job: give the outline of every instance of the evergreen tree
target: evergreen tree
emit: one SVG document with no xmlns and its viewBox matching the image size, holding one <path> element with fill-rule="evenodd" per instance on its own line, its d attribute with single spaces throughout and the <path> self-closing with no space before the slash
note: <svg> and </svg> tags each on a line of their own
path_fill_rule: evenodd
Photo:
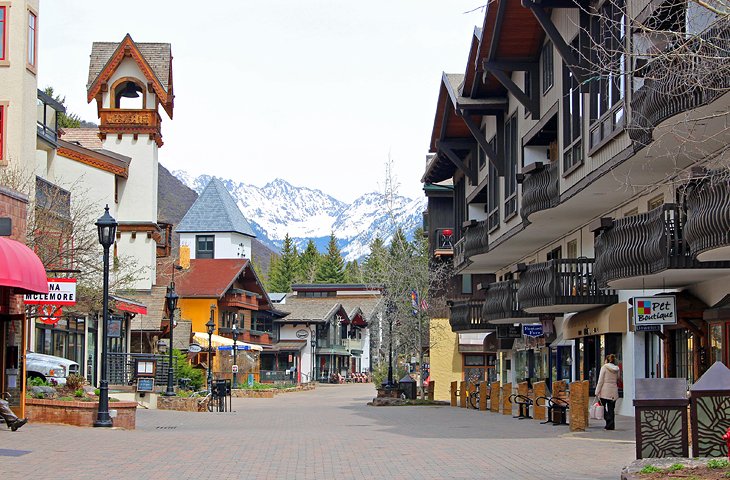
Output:
<svg viewBox="0 0 730 480">
<path fill-rule="evenodd" d="M 365 283 L 374 285 L 384 283 L 386 274 L 386 265 L 388 252 L 383 241 L 380 237 L 376 237 L 370 244 L 370 253 L 364 261 L 362 270 Z"/>
<path fill-rule="evenodd" d="M 314 283 L 320 260 L 320 255 L 316 248 L 314 242 L 310 239 L 304 251 L 299 257 L 299 265 L 298 274 L 295 281 L 302 283 Z"/>
<path fill-rule="evenodd" d="M 393 236 L 390 247 L 389 252 L 392 260 L 401 259 L 406 259 L 412 256 L 414 248 L 407 239 L 401 227 L 398 227 Z"/>
<path fill-rule="evenodd" d="M 60 128 L 77 128 L 81 127 L 82 119 L 77 115 L 67 111 L 67 113 L 59 112 L 57 126 Z M 54 90 L 52 86 L 47 86 L 43 92 L 65 107 L 66 98 L 59 95 L 54 95 Z"/>
<path fill-rule="evenodd" d="M 278 292 L 290 292 L 292 283 L 294 282 L 298 271 L 298 259 L 296 254 L 296 250 L 291 239 L 287 233 L 285 237 L 282 253 L 270 268 L 269 275 L 269 282 L 268 287 L 271 291 Z"/>
<path fill-rule="evenodd" d="M 361 270 L 357 260 L 352 260 L 354 261 L 348 262 L 345 268 L 345 283 L 363 283 L 363 278 Z"/>
<path fill-rule="evenodd" d="M 316 283 L 327 283 L 331 284 L 344 283 L 345 275 L 344 261 L 339 248 L 337 244 L 337 240 L 333 232 L 331 233 L 326 254 L 323 258 L 320 264 L 315 277 Z"/>
</svg>

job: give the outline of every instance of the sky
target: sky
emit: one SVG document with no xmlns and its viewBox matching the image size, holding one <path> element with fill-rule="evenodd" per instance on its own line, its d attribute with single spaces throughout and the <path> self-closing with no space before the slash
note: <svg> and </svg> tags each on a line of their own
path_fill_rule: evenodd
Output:
<svg viewBox="0 0 730 480">
<path fill-rule="evenodd" d="M 343 201 L 351 201 L 366 192 L 384 191 L 386 163 L 390 157 L 399 194 L 412 198 L 423 196 L 420 180 L 425 167 L 442 71 L 464 73 L 473 28 L 483 21 L 483 0 L 373 0 L 357 2 L 342 0 L 221 0 L 214 2 L 155 0 L 113 2 L 106 0 L 40 0 L 38 88 L 49 86 L 65 97 L 68 110 L 98 124 L 95 103 L 85 103 L 89 56 L 93 41 L 120 41 L 128 32 L 136 42 L 164 42 L 172 44 L 175 105 L 173 121 L 163 115 L 162 131 L 164 144 L 159 153 L 160 162 L 170 170 L 183 169 L 192 175 L 209 174 L 259 186 L 280 177 L 297 186 L 316 188 Z"/>
</svg>

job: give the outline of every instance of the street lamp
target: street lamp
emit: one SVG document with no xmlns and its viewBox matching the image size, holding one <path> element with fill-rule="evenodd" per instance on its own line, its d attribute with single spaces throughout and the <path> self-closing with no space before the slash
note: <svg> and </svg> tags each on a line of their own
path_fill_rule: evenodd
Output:
<svg viewBox="0 0 730 480">
<path fill-rule="evenodd" d="M 164 396 L 175 396 L 173 381 L 173 376 L 174 372 L 173 365 L 173 336 L 175 311 L 179 297 L 175 290 L 174 280 L 168 287 L 165 297 L 166 305 L 168 313 L 170 333 L 169 338 L 170 339 L 168 348 L 169 358 L 168 372 L 167 387 Z"/>
<path fill-rule="evenodd" d="M 212 336 L 215 329 L 215 323 L 214 319 L 215 313 L 215 304 L 212 304 L 210 308 L 210 320 L 206 324 L 207 332 L 209 337 L 208 358 L 207 380 L 208 386 L 208 392 L 211 393 L 212 391 Z"/>
<path fill-rule="evenodd" d="M 118 224 L 114 218 L 109 214 L 109 207 L 106 205 L 104 214 L 99 218 L 95 224 L 97 226 L 99 241 L 103 248 L 103 324 L 102 347 L 101 354 L 102 358 L 99 403 L 97 417 L 93 427 L 112 427 L 112 420 L 109 413 L 107 358 L 108 310 L 109 296 L 109 250 L 115 239 L 116 229 Z"/>
<path fill-rule="evenodd" d="M 236 388 L 237 382 L 237 365 L 236 361 L 237 345 L 238 329 L 237 322 L 235 319 L 232 326 L 232 335 L 234 343 L 233 346 L 233 359 L 232 388 Z"/>
<path fill-rule="evenodd" d="M 389 361 L 387 381 L 386 386 L 385 384 L 386 389 L 390 389 L 394 388 L 393 371 L 393 355 L 392 351 L 393 343 L 392 329 L 393 325 L 393 317 L 395 310 L 392 300 L 387 300 L 386 312 L 388 316 L 389 326 Z"/>
</svg>

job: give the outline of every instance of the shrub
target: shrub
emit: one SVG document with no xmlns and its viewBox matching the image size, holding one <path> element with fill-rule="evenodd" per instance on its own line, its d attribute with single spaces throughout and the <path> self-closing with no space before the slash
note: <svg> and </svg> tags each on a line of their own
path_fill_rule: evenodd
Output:
<svg viewBox="0 0 730 480">
<path fill-rule="evenodd" d="M 718 469 L 729 468 L 730 464 L 727 459 L 711 459 L 713 460 L 709 460 L 707 466 L 711 469 Z"/>
<path fill-rule="evenodd" d="M 38 377 L 30 377 L 27 382 L 31 386 L 48 386 L 50 385 L 44 378 Z"/>
<path fill-rule="evenodd" d="M 675 463 L 668 467 L 667 471 L 671 472 L 675 472 L 684 469 L 684 465 L 679 463 Z"/>
<path fill-rule="evenodd" d="M 94 394 L 95 396 L 99 396 L 100 394 L 100 388 L 99 390 L 98 388 L 94 390 Z"/>
<path fill-rule="evenodd" d="M 193 367 L 188 361 L 186 354 L 174 348 L 173 352 L 175 364 L 175 374 L 176 378 L 189 378 L 190 380 L 189 388 L 194 391 L 199 390 L 205 383 L 205 373 L 201 370 Z"/>
<path fill-rule="evenodd" d="M 662 472 L 662 469 L 652 465 L 648 465 L 641 469 L 639 473 L 643 474 L 647 474 L 654 473 Z"/>
<path fill-rule="evenodd" d="M 83 376 L 76 374 L 69 374 L 66 380 L 66 387 L 70 390 L 75 391 L 82 388 L 85 382 L 85 378 Z"/>
<path fill-rule="evenodd" d="M 74 391 L 74 397 L 84 397 L 85 393 L 82 387 Z"/>
</svg>

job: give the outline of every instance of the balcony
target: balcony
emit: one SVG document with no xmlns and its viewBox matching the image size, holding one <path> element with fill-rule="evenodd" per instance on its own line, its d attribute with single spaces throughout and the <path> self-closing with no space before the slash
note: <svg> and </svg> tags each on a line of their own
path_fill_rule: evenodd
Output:
<svg viewBox="0 0 730 480">
<path fill-rule="evenodd" d="M 484 302 L 481 300 L 456 300 L 451 302 L 449 306 L 450 310 L 449 321 L 453 332 L 477 332 L 492 331 L 497 327 L 490 325 L 482 316 L 482 310 Z"/>
<path fill-rule="evenodd" d="M 474 255 L 488 252 L 488 228 L 487 221 L 475 221 L 473 220 L 466 223 L 464 235 L 465 242 L 464 253 L 466 259 Z"/>
<path fill-rule="evenodd" d="M 520 274 L 520 282 L 517 294 L 517 300 L 524 311 L 529 313 L 556 314 L 581 311 L 618 302 L 618 297 L 613 290 L 600 289 L 593 274 L 594 260 L 585 258 L 577 259 L 559 259 L 531 265 L 524 266 L 524 270 Z"/>
<path fill-rule="evenodd" d="M 161 118 L 156 109 L 100 109 L 100 133 L 103 140 L 107 134 L 116 135 L 128 134 L 139 135 L 149 135 L 149 138 L 154 139 L 159 146 L 162 146 L 161 125 Z"/>
<path fill-rule="evenodd" d="M 547 165 L 537 162 L 530 165 L 523 170 L 522 181 L 522 204 L 520 214 L 523 219 L 527 220 L 529 216 L 536 212 L 549 209 L 558 205 L 560 200 L 559 178 L 560 178 L 559 166 L 558 162 L 553 162 Z"/>
<path fill-rule="evenodd" d="M 715 26 L 653 59 L 643 68 L 643 86 L 634 93 L 631 103 L 632 117 L 629 134 L 632 140 L 644 145 L 652 142 L 652 132 L 661 122 L 677 114 L 688 111 L 712 102 L 727 92 L 730 87 L 730 75 L 728 71 L 728 51 L 730 51 L 730 21 L 726 18 L 717 22 Z"/>
<path fill-rule="evenodd" d="M 461 237 L 454 245 L 454 250 L 453 263 L 454 267 L 457 271 L 466 266 L 465 245 L 465 238 Z"/>
<path fill-rule="evenodd" d="M 598 286 L 618 289 L 679 288 L 730 274 L 730 261 L 702 262 L 695 259 L 684 236 L 685 219 L 684 212 L 675 204 L 666 204 L 646 213 L 615 220 L 605 218 L 600 220 L 601 224 L 594 226 L 593 230 L 598 232 L 595 241 L 595 249 L 596 255 L 594 273 Z"/>
<path fill-rule="evenodd" d="M 685 230 L 685 237 L 690 249 L 699 261 L 717 261 L 730 260 L 730 185 L 725 172 L 717 172 L 709 173 L 703 172 L 702 178 L 695 180 L 688 189 L 687 202 L 687 220 Z"/>
<path fill-rule="evenodd" d="M 258 303 L 261 296 L 253 292 L 249 292 L 244 290 L 232 289 L 232 291 L 227 292 L 224 297 L 220 300 L 219 304 L 221 308 L 238 308 L 258 310 Z"/>
<path fill-rule="evenodd" d="M 487 322 L 491 324 L 508 324 L 538 321 L 539 315 L 527 313 L 523 310 L 518 302 L 517 293 L 520 283 L 516 280 L 508 280 L 489 284 L 486 293 L 486 299 L 483 305 L 482 312 L 482 318 Z"/>
<path fill-rule="evenodd" d="M 454 232 L 452 228 L 441 228 L 435 230 L 434 235 L 435 236 L 434 243 L 434 256 L 452 256 L 454 253 Z"/>
<path fill-rule="evenodd" d="M 58 129 L 57 127 L 58 113 L 65 113 L 65 107 L 60 103 L 39 89 L 37 92 L 37 147 L 42 150 L 51 150 L 58 147 Z"/>
</svg>

